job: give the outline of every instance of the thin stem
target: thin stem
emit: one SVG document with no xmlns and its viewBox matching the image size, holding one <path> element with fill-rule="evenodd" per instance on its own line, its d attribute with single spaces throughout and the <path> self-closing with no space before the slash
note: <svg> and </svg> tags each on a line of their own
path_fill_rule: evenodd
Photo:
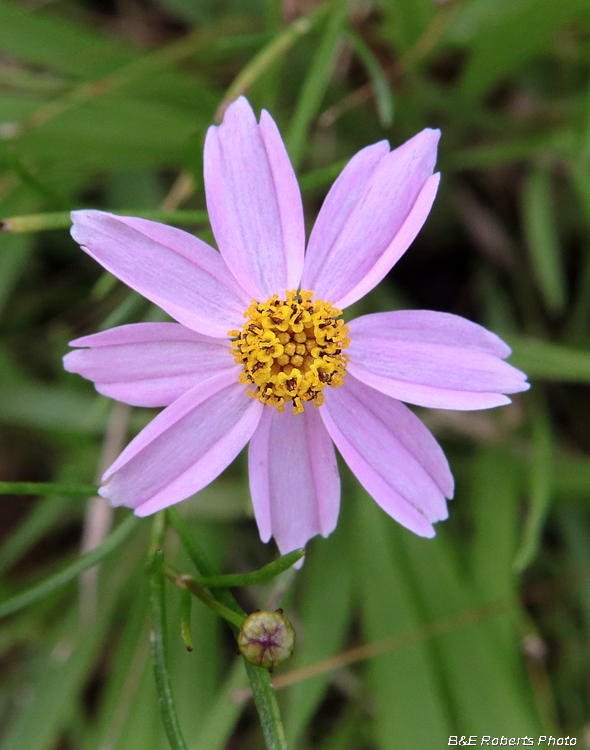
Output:
<svg viewBox="0 0 590 750">
<path fill-rule="evenodd" d="M 151 647 L 152 659 L 159 704 L 163 723 L 172 750 L 187 750 L 177 717 L 173 698 L 165 651 L 166 626 L 164 584 L 164 577 L 162 573 L 163 556 L 161 553 L 164 534 L 164 513 L 160 512 L 154 517 L 154 521 L 148 568 L 151 572 L 150 579 L 150 595 L 152 630 L 151 635 Z"/>
<path fill-rule="evenodd" d="M 182 542 L 188 554 L 199 573 L 205 576 L 212 576 L 216 573 L 215 569 L 209 562 L 200 544 L 192 532 L 187 523 L 175 507 L 168 507 L 166 511 L 167 522 L 179 533 Z"/>
<path fill-rule="evenodd" d="M 260 719 L 267 750 L 287 750 L 286 740 L 276 697 L 269 673 L 265 670 L 255 666 L 244 660 L 245 666 Z M 186 523 L 174 508 L 167 508 L 167 517 L 170 524 L 174 526 L 181 535 L 181 539 L 186 550 L 201 575 L 214 576 L 217 572 L 206 556 Z M 243 611 L 228 590 L 220 587 L 216 592 L 218 599 L 225 603 L 228 609 L 243 615 Z M 232 630 L 237 633 L 237 625 L 231 623 Z"/>
<path fill-rule="evenodd" d="M 190 591 L 188 589 L 182 592 L 180 607 L 180 619 L 181 637 L 184 645 L 188 652 L 192 652 L 194 648 L 191 630 L 191 619 L 192 599 Z"/>
<path fill-rule="evenodd" d="M 15 233 L 28 233 L 65 228 L 69 228 L 72 223 L 69 210 L 64 212 L 50 212 L 5 218 L 0 223 L 0 232 Z M 111 212 L 120 215 L 132 215 L 139 218 L 143 218 L 170 224 L 208 225 L 208 216 L 205 211 L 191 210 L 163 210 L 159 209 L 143 210 L 130 209 L 128 210 L 117 210 Z"/>
<path fill-rule="evenodd" d="M 0 495 L 53 495 L 65 497 L 71 497 L 82 496 L 86 497 L 96 495 L 99 488 L 95 485 L 75 485 L 45 482 L 0 482 Z"/>
<path fill-rule="evenodd" d="M 255 666 L 244 660 L 253 695 L 261 723 L 263 733 L 268 750 L 287 750 L 286 739 L 275 691 L 268 671 Z"/>
<path fill-rule="evenodd" d="M 139 523 L 139 519 L 133 515 L 129 515 L 102 544 L 62 571 L 18 595 L 0 604 L 0 618 L 7 616 L 47 596 L 102 560 L 118 547 L 131 533 Z"/>
<path fill-rule="evenodd" d="M 534 560 L 538 553 L 540 544 L 540 539 L 551 501 L 553 457 L 551 427 L 546 403 L 541 389 L 528 394 L 529 399 L 532 427 L 533 449 L 531 458 L 530 493 L 530 503 L 524 526 L 520 548 L 516 554 L 513 566 L 515 572 L 520 573 Z"/>
<path fill-rule="evenodd" d="M 330 3 L 330 13 L 324 34 L 317 47 L 305 81 L 301 89 L 298 101 L 290 125 L 286 141 L 289 153 L 294 167 L 298 168 L 302 158 L 309 127 L 321 104 L 328 86 L 332 71 L 333 63 L 341 35 L 345 26 L 348 4 L 338 1 Z"/>
<path fill-rule="evenodd" d="M 317 23 L 325 16 L 330 8 L 330 4 L 326 3 L 316 8 L 309 14 L 298 19 L 282 31 L 247 64 L 240 72 L 229 87 L 218 108 L 215 115 L 215 122 L 219 123 L 222 119 L 226 109 L 233 101 L 246 92 L 265 71 L 272 67 L 281 56 L 290 49 L 297 40 L 312 30 Z"/>
<path fill-rule="evenodd" d="M 185 589 L 189 591 L 207 606 L 236 627 L 240 628 L 246 618 L 226 606 L 214 597 L 208 589 L 191 576 L 180 574 L 168 566 L 165 566 L 165 571 L 168 578 L 180 589 Z"/>
<path fill-rule="evenodd" d="M 225 588 L 251 586 L 269 581 L 290 568 L 305 555 L 305 549 L 298 549 L 286 555 L 256 571 L 245 574 L 232 574 L 213 576 L 194 576 L 193 580 L 209 588 Z"/>
</svg>

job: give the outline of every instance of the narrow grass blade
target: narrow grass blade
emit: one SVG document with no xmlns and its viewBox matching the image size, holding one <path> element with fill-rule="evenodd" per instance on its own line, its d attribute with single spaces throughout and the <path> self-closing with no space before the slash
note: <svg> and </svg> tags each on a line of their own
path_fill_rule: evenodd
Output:
<svg viewBox="0 0 590 750">
<path fill-rule="evenodd" d="M 565 285 L 561 246 L 557 230 L 555 212 L 552 195 L 550 170 L 542 165 L 533 169 L 525 184 L 523 195 L 523 220 L 531 261 L 541 293 L 548 309 L 554 313 L 564 312 L 565 304 Z"/>
<path fill-rule="evenodd" d="M 59 495 L 63 497 L 86 497 L 96 495 L 99 487 L 95 485 L 74 485 L 48 482 L 44 483 L 38 482 L 0 482 L 0 495 Z"/>
<path fill-rule="evenodd" d="M 537 556 L 544 524 L 549 508 L 552 495 L 552 471 L 553 457 L 551 429 L 546 405 L 542 393 L 536 391 L 529 394 L 529 399 L 532 428 L 533 450 L 530 469 L 530 503 L 523 533 L 521 544 L 514 561 L 514 570 L 521 573 Z"/>
<path fill-rule="evenodd" d="M 305 81 L 300 93 L 297 104 L 286 139 L 287 147 L 295 170 L 299 166 L 303 153 L 309 127 L 321 104 L 331 76 L 333 62 L 344 27 L 348 7 L 348 3 L 338 0 L 333 4 L 323 36 L 315 54 Z"/>
<path fill-rule="evenodd" d="M 6 570 L 49 529 L 59 520 L 69 502 L 67 498 L 52 496 L 48 496 L 38 503 L 27 516 L 19 528 L 0 545 L 0 574 Z"/>
<path fill-rule="evenodd" d="M 192 652 L 194 647 L 191 630 L 191 621 L 192 599 L 190 592 L 187 590 L 181 593 L 180 620 L 181 637 L 184 645 L 188 652 Z"/>
<path fill-rule="evenodd" d="M 13 234 L 22 233 L 38 232 L 65 228 L 69 228 L 72 224 L 69 211 L 63 212 L 52 212 L 10 217 L 0 220 L 0 231 Z M 112 213 L 123 216 L 130 215 L 163 223 L 185 225 L 208 225 L 208 214 L 204 211 L 195 211 L 185 210 L 169 211 L 157 209 L 149 210 L 125 209 L 112 211 Z"/>
<path fill-rule="evenodd" d="M 268 750 L 287 750 L 286 740 L 276 697 L 269 673 L 265 670 L 244 661 L 259 715 L 263 732 Z M 200 574 L 215 576 L 217 572 L 206 556 L 187 523 L 174 508 L 168 508 L 167 517 L 170 523 L 179 531 L 184 546 Z M 244 612 L 227 589 L 222 588 L 215 592 L 218 599 L 230 609 L 243 618 Z M 237 618 L 233 627 L 234 634 L 237 633 Z"/>
<path fill-rule="evenodd" d="M 352 615 L 352 591 L 350 549 L 351 545 L 351 531 L 347 516 L 347 509 L 343 507 L 338 527 L 328 539 L 314 545 L 302 571 L 302 580 L 298 590 L 298 596 L 301 602 L 300 616 L 301 620 L 301 645 L 293 661 L 292 669 L 304 668 L 326 658 L 337 654 L 343 648 Z M 330 672 L 314 677 L 291 687 L 285 717 L 286 730 L 289 746 L 297 747 L 301 737 L 321 702 L 330 680 Z"/>
<path fill-rule="evenodd" d="M 201 731 L 194 744 L 194 750 L 223 750 L 243 710 L 245 704 L 232 700 L 233 694 L 247 683 L 247 679 L 241 659 L 235 663 L 210 708 Z"/>
<path fill-rule="evenodd" d="M 231 574 L 215 576 L 194 577 L 196 581 L 210 588 L 228 588 L 249 586 L 263 583 L 269 581 L 290 568 L 305 555 L 305 549 L 297 549 L 281 557 L 275 561 L 254 572 L 245 574 Z"/>
<path fill-rule="evenodd" d="M 220 122 L 225 111 L 231 102 L 247 92 L 250 88 L 264 73 L 277 64 L 278 60 L 291 48 L 296 41 L 314 28 L 327 13 L 330 8 L 329 3 L 324 3 L 310 13 L 298 19 L 283 30 L 246 65 L 242 69 L 229 87 L 218 108 L 215 117 L 215 122 Z"/>
<path fill-rule="evenodd" d="M 375 96 L 375 101 L 380 122 L 383 127 L 388 127 L 392 125 L 394 114 L 394 103 L 391 88 L 388 80 L 379 62 L 372 51 L 359 34 L 355 32 L 351 32 L 347 37 L 352 44 L 354 50 L 366 69 L 372 84 Z"/>
<path fill-rule="evenodd" d="M 82 572 L 92 567 L 102 560 L 126 540 L 139 523 L 139 519 L 133 515 L 129 515 L 102 544 L 62 571 L 28 590 L 0 604 L 0 618 L 7 616 L 47 596 L 76 577 Z"/>
<path fill-rule="evenodd" d="M 530 379 L 551 380 L 586 383 L 590 382 L 590 351 L 575 348 L 537 339 L 520 338 L 510 334 L 505 337 L 513 350 L 510 363 L 526 372 Z"/>
<path fill-rule="evenodd" d="M 187 750 L 177 716 L 172 691 L 166 656 L 166 609 L 164 585 L 162 545 L 164 540 L 165 520 L 165 513 L 161 511 L 155 515 L 153 522 L 152 540 L 149 557 L 148 568 L 150 572 L 151 639 L 152 661 L 161 716 L 165 731 L 172 750 Z"/>
</svg>

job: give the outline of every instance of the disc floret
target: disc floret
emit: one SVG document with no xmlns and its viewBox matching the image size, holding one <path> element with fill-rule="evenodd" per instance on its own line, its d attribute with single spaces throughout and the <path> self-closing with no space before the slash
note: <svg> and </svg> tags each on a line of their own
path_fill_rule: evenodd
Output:
<svg viewBox="0 0 590 750">
<path fill-rule="evenodd" d="M 348 328 L 340 317 L 341 311 L 318 299 L 312 300 L 313 291 L 287 291 L 284 301 L 275 295 L 263 303 L 253 301 L 244 315 L 247 320 L 242 331 L 230 331 L 228 335 L 235 340 L 231 351 L 236 361 L 244 366 L 239 381 L 253 384 L 256 388 L 249 389 L 248 394 L 266 404 L 277 407 L 277 411 L 282 412 L 286 401 L 293 401 L 293 414 L 304 412 L 304 402 L 312 402 L 319 407 L 324 401 L 323 389 L 327 386 L 336 388 L 343 384 L 348 357 L 341 352 L 349 345 Z"/>
</svg>

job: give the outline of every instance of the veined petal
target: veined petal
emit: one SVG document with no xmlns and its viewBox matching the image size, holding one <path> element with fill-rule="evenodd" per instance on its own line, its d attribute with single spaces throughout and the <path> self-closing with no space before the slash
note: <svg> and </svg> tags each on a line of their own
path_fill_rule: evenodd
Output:
<svg viewBox="0 0 590 750">
<path fill-rule="evenodd" d="M 322 419 L 342 456 L 363 486 L 383 509 L 397 521 L 420 536 L 434 537 L 433 523 L 446 518 L 448 514 L 445 499 L 453 496 L 454 482 L 444 453 L 432 435 L 418 418 L 403 404 L 367 386 L 348 373 L 343 386 L 336 389 L 325 389 L 325 402 L 320 410 Z"/>
<path fill-rule="evenodd" d="M 263 110 L 259 125 L 252 109 L 244 97 L 240 97 L 227 109 L 221 126 L 209 128 L 205 144 L 204 173 L 207 204 L 211 225 L 221 253 L 234 276 L 250 296 L 258 300 L 266 300 L 275 293 L 283 295 L 286 289 L 296 289 L 299 285 L 303 265 L 305 238 L 302 203 L 296 177 L 277 127 L 270 115 Z"/>
<path fill-rule="evenodd" d="M 440 130 L 426 129 L 390 153 L 387 142 L 380 142 L 359 152 L 347 165 L 328 193 L 310 237 L 301 284 L 303 288 L 313 290 L 316 296 L 342 309 L 361 298 L 381 280 L 411 244 L 427 217 L 438 189 L 439 175 L 433 175 Z"/>
<path fill-rule="evenodd" d="M 250 489 L 260 536 L 265 543 L 273 535 L 282 554 L 304 546 L 308 540 L 318 534 L 328 536 L 335 528 L 338 516 L 340 496 L 340 483 L 334 448 L 317 409 L 308 407 L 302 414 L 294 415 L 289 407 L 281 414 L 270 408 L 266 408 L 249 445 L 249 469 Z"/>
<path fill-rule="evenodd" d="M 70 344 L 77 347 L 86 347 L 68 353 L 64 358 L 64 368 L 69 372 L 74 372 L 94 382 L 97 391 L 107 396 L 132 405 L 150 407 L 166 406 L 199 383 L 217 375 L 232 373 L 237 382 L 241 367 L 234 362 L 229 350 L 231 341 L 205 336 L 176 323 L 138 323 L 118 327 L 74 340 Z"/>
<path fill-rule="evenodd" d="M 358 379 L 392 397 L 426 407 L 466 410 L 489 408 L 509 403 L 510 399 L 502 394 L 519 392 L 529 389 L 525 374 L 502 360 L 510 354 L 510 348 L 498 337 L 481 326 L 456 315 L 431 311 L 410 310 L 371 314 L 348 322 L 351 342 L 347 350 L 350 360 L 347 370 Z"/>
<path fill-rule="evenodd" d="M 98 492 L 114 505 L 123 505 L 134 508 L 137 516 L 146 516 L 187 498 L 207 485 L 227 467 L 249 440 L 259 421 L 263 407 L 258 400 L 247 397 L 245 386 L 228 374 L 209 379 L 181 396 L 157 416 L 127 447 L 102 477 L 107 482 Z"/>
<path fill-rule="evenodd" d="M 130 217 L 122 217 L 95 210 L 72 211 L 72 236 L 91 257 L 129 286 L 160 307 L 185 326 L 213 337 L 227 337 L 228 331 L 243 325 L 243 313 L 250 303 L 250 298 L 236 282 L 219 254 L 211 247 L 192 235 L 175 228 L 147 220 Z"/>
</svg>

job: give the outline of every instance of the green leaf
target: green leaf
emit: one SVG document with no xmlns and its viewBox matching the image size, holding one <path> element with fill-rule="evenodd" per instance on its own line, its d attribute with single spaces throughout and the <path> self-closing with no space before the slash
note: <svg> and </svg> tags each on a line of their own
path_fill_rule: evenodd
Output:
<svg viewBox="0 0 590 750">
<path fill-rule="evenodd" d="M 353 48 L 365 67 L 369 75 L 373 87 L 379 119 L 383 127 L 389 127 L 393 124 L 394 107 L 392 91 L 388 80 L 379 62 L 368 45 L 367 45 L 359 34 L 355 32 L 351 32 L 348 37 L 352 43 Z"/>
<path fill-rule="evenodd" d="M 151 651 L 160 711 L 167 736 L 172 750 L 188 750 L 186 746 L 178 720 L 174 703 L 170 678 L 167 665 L 166 652 L 166 625 L 164 579 L 161 570 L 155 570 L 150 577 L 150 595 L 152 628 L 151 635 Z M 157 542 L 163 545 L 163 532 Z M 160 516 L 163 522 L 164 514 L 160 511 Z M 154 521 L 157 525 L 159 521 L 157 515 Z"/>
<path fill-rule="evenodd" d="M 378 750 L 398 750 L 402 748 L 427 748 L 452 734 L 443 686 L 438 681 L 430 642 L 416 644 L 377 656 L 370 660 L 368 678 L 376 700 L 375 737 Z M 412 581 L 406 579 L 395 547 L 389 543 L 386 527 L 391 521 L 367 494 L 360 492 L 357 505 L 359 516 L 356 527 L 360 545 L 356 551 L 357 565 L 360 577 L 359 590 L 362 597 L 362 619 L 364 639 L 369 642 L 415 628 L 420 624 L 421 619 L 416 600 L 416 592 Z"/>
<path fill-rule="evenodd" d="M 487 600 L 496 599 L 513 595 L 517 584 L 512 565 L 517 543 L 517 518 L 521 487 L 519 467 L 513 457 L 504 447 L 480 447 L 473 463 L 473 473 L 471 495 L 471 510 L 474 522 L 473 543 L 471 547 L 471 569 L 475 583 Z"/>
<path fill-rule="evenodd" d="M 382 32 L 385 38 L 390 39 L 400 53 L 408 52 L 423 34 L 432 20 L 436 12 L 436 6 L 429 0 L 379 0 L 385 17 L 385 22 L 382 27 Z"/>
<path fill-rule="evenodd" d="M 132 542 L 111 560 L 106 561 L 99 579 L 100 606 L 94 618 L 81 620 L 77 604 L 66 610 L 58 619 L 58 628 L 46 635 L 45 646 L 27 683 L 30 687 L 29 699 L 25 704 L 3 742 L 3 750 L 51 750 L 58 742 L 61 731 L 71 718 L 81 692 L 94 671 L 96 660 L 110 629 L 115 608 L 123 587 L 130 574 L 136 575 L 138 571 L 134 569 L 143 553 L 143 540 L 138 539 L 136 545 Z"/>
<path fill-rule="evenodd" d="M 332 9 L 320 42 L 318 46 L 299 96 L 289 130 L 285 139 L 293 166 L 297 169 L 303 156 L 305 143 L 310 125 L 318 111 L 328 86 L 332 72 L 333 62 L 344 27 L 348 8 L 346 0 L 333 0 Z"/>
<path fill-rule="evenodd" d="M 514 561 L 514 567 L 517 572 L 522 572 L 537 556 L 539 549 L 545 520 L 549 509 L 552 496 L 552 481 L 553 443 L 548 412 L 543 397 L 542 392 L 534 391 L 529 396 L 528 400 L 532 424 L 533 449 L 531 458 L 529 496 L 529 506 L 523 532 L 521 544 Z"/>
<path fill-rule="evenodd" d="M 51 230 L 70 227 L 72 223 L 70 212 L 50 212 L 6 218 L 0 221 L 0 231 L 15 234 Z M 163 223 L 184 225 L 199 224 L 208 225 L 208 214 L 204 211 L 176 211 L 132 209 L 118 209 L 111 212 L 123 216 L 133 216 Z"/>
<path fill-rule="evenodd" d="M 97 547 L 74 563 L 50 578 L 6 601 L 0 603 L 0 618 L 5 617 L 49 595 L 80 575 L 83 571 L 88 570 L 113 552 L 122 542 L 126 540 L 139 523 L 139 519 L 132 514 L 119 525 L 116 530 Z"/>
<path fill-rule="evenodd" d="M 204 719 L 203 726 L 194 743 L 194 750 L 222 750 L 226 747 L 232 731 L 244 709 L 246 703 L 233 700 L 234 693 L 248 683 L 243 663 L 239 660 L 235 663 L 217 694 Z"/>
<path fill-rule="evenodd" d="M 350 562 L 349 556 L 350 542 L 349 524 L 341 516 L 338 529 L 326 540 L 322 540 L 312 546 L 303 569 L 303 579 L 299 594 L 301 601 L 300 615 L 301 619 L 301 631 L 298 635 L 298 645 L 293 664 L 294 669 L 306 666 L 338 653 L 342 649 L 352 614 L 352 596 Z M 326 690 L 330 677 L 329 673 L 316 676 L 290 687 L 288 707 L 284 717 L 289 747 L 296 747 L 301 736 Z"/>
<path fill-rule="evenodd" d="M 286 28 L 282 30 L 246 65 L 242 69 L 229 87 L 217 110 L 217 119 L 221 119 L 222 114 L 230 103 L 248 91 L 258 79 L 270 69 L 276 68 L 278 62 L 299 38 L 310 32 L 325 15 L 329 9 L 329 3 L 324 3 L 308 14 L 299 18 Z"/>
<path fill-rule="evenodd" d="M 506 338 L 513 351 L 510 361 L 511 364 L 527 373 L 528 377 L 532 379 L 587 383 L 590 382 L 590 352 L 542 340 L 521 338 L 508 334 Z"/>
<path fill-rule="evenodd" d="M 19 4 L 2 0 L 0 4 L 0 46 L 5 54 L 9 54 L 25 62 L 46 66 L 70 76 L 95 78 L 106 74 L 140 56 L 138 52 L 129 47 L 108 39 L 105 35 L 93 32 L 86 26 L 74 23 L 65 19 L 25 7 Z"/>
<path fill-rule="evenodd" d="M 517 70 L 527 61 L 544 51 L 560 29 L 580 16 L 589 14 L 586 0 L 519 0 L 519 2 L 501 3 L 499 11 L 489 18 L 487 24 L 480 24 L 470 39 L 471 56 L 460 84 L 459 94 L 469 99 L 483 96 L 494 85 Z M 492 6 L 496 3 L 487 3 Z"/>
<path fill-rule="evenodd" d="M 519 640 L 514 624 L 518 619 L 518 606 L 513 596 L 497 601 L 496 613 L 490 606 L 489 620 L 478 621 L 475 617 L 471 623 L 433 638 L 431 664 L 437 673 L 434 687 L 445 702 L 455 729 L 468 735 L 486 733 L 518 736 L 541 730 L 530 690 L 527 686 L 520 662 Z M 389 524 L 391 548 L 399 548 L 398 556 L 408 585 L 412 586 L 413 596 L 425 620 L 431 622 L 461 612 L 475 611 L 482 598 L 459 567 L 455 551 L 440 531 L 435 539 L 422 539 L 393 524 Z M 486 680 L 477 681 L 478 690 L 473 690 L 475 665 Z M 499 638 L 500 623 L 507 629 L 509 640 Z M 511 602 L 514 608 L 513 613 L 505 610 Z"/>
<path fill-rule="evenodd" d="M 525 183 L 523 194 L 523 219 L 529 252 L 534 272 L 547 308 L 554 313 L 562 313 L 565 307 L 565 285 L 561 246 L 557 230 L 551 186 L 551 172 L 547 167 L 540 166 L 533 169 Z"/>
<path fill-rule="evenodd" d="M 48 482 L 0 482 L 0 495 L 59 495 L 67 497 L 88 497 L 97 494 L 98 489 L 98 485 L 77 485 Z"/>
<path fill-rule="evenodd" d="M 556 453 L 553 459 L 554 469 L 553 480 L 554 494 L 560 499 L 573 500 L 581 503 L 586 506 L 588 498 L 590 483 L 590 457 Z"/>
</svg>

